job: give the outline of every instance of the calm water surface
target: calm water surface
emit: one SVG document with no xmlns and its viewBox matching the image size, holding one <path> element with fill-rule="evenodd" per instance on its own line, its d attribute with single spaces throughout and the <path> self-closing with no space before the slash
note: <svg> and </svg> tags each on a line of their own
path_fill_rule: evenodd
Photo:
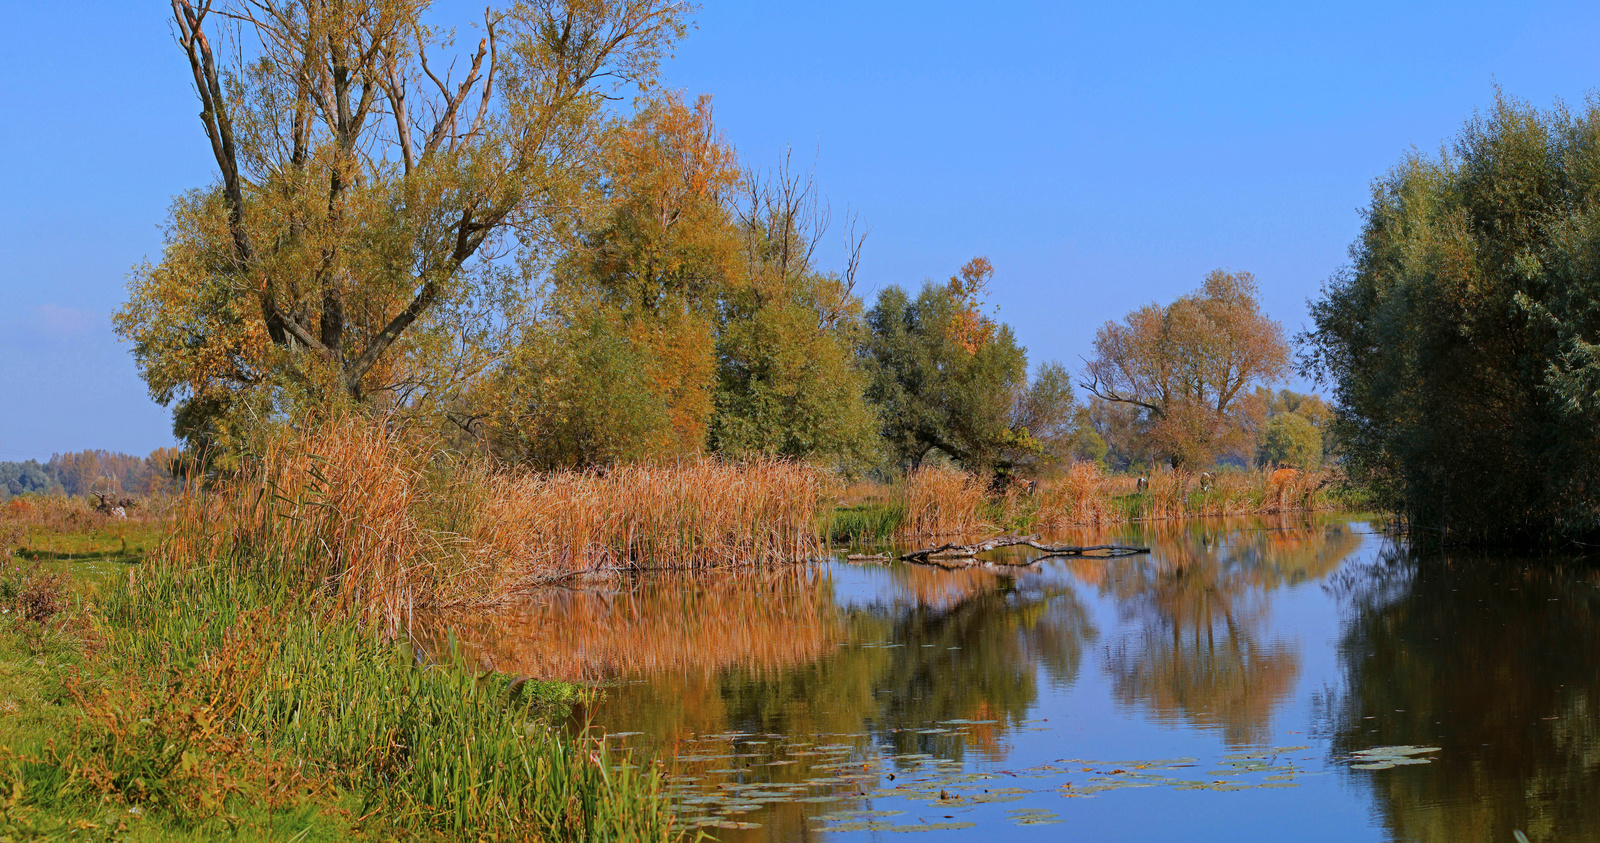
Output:
<svg viewBox="0 0 1600 843">
<path fill-rule="evenodd" d="M 778 572 L 659 576 L 555 591 L 518 609 L 456 629 L 487 667 L 530 675 L 605 682 L 608 691 L 591 716 L 612 745 L 667 765 L 675 804 L 684 818 L 723 840 L 880 840 L 899 830 L 949 840 L 1328 840 L 1511 841 L 1520 829 L 1533 841 L 1600 839 L 1600 571 L 1580 562 L 1476 557 L 1413 558 L 1365 520 L 1334 519 L 1200 521 L 1131 526 L 1112 533 L 1056 536 L 1061 541 L 1148 543 L 1152 555 L 1113 560 L 1050 560 L 1033 567 L 948 571 L 912 565 L 817 564 Z"/>
</svg>

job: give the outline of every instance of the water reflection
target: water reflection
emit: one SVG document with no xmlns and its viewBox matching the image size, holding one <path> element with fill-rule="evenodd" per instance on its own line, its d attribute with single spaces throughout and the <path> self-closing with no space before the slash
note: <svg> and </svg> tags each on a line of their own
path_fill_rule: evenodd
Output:
<svg viewBox="0 0 1600 843">
<path fill-rule="evenodd" d="M 1106 661 L 1117 699 L 1124 705 L 1148 707 L 1164 719 L 1184 719 L 1198 726 L 1221 728 L 1228 745 L 1238 748 L 1266 741 L 1271 713 L 1284 699 L 1300 673 L 1299 645 L 1274 634 L 1270 625 L 1271 592 L 1283 586 L 1320 578 L 1338 566 L 1360 543 L 1359 537 L 1344 525 L 1331 526 L 1305 521 L 1271 519 L 1238 525 L 1188 521 L 1159 523 L 1143 536 L 1157 552 L 1122 565 L 1087 567 L 1102 592 L 1115 596 L 1124 617 L 1135 622 L 1136 631 L 1109 645 Z"/>
<path fill-rule="evenodd" d="M 1348 630 L 1340 645 L 1348 676 L 1345 690 L 1329 713 L 1336 750 L 1349 751 L 1376 745 L 1422 743 L 1442 748 L 1434 764 L 1397 768 L 1367 778 L 1383 820 L 1395 839 L 1421 841 L 1511 840 L 1516 829 L 1535 841 L 1596 839 L 1600 831 L 1600 573 L 1590 563 L 1458 556 L 1420 560 L 1394 548 L 1372 564 L 1346 572 L 1333 584 L 1349 606 Z"/>
<path fill-rule="evenodd" d="M 608 691 L 594 716 L 609 731 L 642 733 L 623 742 L 672 760 L 680 809 L 706 822 L 760 824 L 758 829 L 716 829 L 723 839 L 805 839 L 817 836 L 817 819 L 845 808 L 901 807 L 904 783 L 977 770 L 1016 773 L 1019 756 L 1052 762 L 1076 755 L 1073 736 L 1031 717 L 1090 709 L 1108 699 L 1125 724 L 1158 723 L 1160 742 L 1145 738 L 1141 751 L 1161 752 L 1198 734 L 1219 746 L 1189 784 L 1212 789 L 1238 763 L 1272 777 L 1251 809 L 1313 799 L 1342 804 L 1370 792 L 1382 833 L 1396 840 L 1508 840 L 1517 828 L 1534 840 L 1593 838 L 1600 826 L 1600 574 L 1581 566 L 1468 558 L 1421 563 L 1395 551 L 1376 557 L 1367 525 L 1290 519 L 1160 522 L 1115 534 L 1057 536 L 1057 542 L 1147 542 L 1153 554 L 1117 560 L 1055 559 L 1033 567 L 818 566 L 769 572 L 647 577 L 554 592 L 513 612 L 456 622 L 456 631 L 487 667 L 530 675 L 604 682 Z M 1399 744 L 1438 746 L 1428 762 L 1382 770 L 1351 767 L 1349 752 Z M 1127 770 L 1060 764 L 1062 780 L 1131 773 Z M 940 818 L 964 821 L 982 805 L 938 801 Z M 1368 789 L 1345 789 L 1331 772 L 1311 797 L 1312 775 L 1331 771 Z M 1309 608 L 1322 620 L 1309 627 L 1291 613 Z M 1332 740 L 1284 735 L 1314 727 Z M 1307 722 L 1274 725 L 1287 712 Z M 1107 718 L 1087 722 L 1132 729 Z"/>
<path fill-rule="evenodd" d="M 814 661 L 848 638 L 844 620 L 833 603 L 829 577 L 814 568 L 792 567 L 731 575 L 725 572 L 679 577 L 655 577 L 632 582 L 553 589 L 538 599 L 489 615 L 457 615 L 430 619 L 422 634 L 436 640 L 447 627 L 465 641 L 484 669 L 545 679 L 591 681 L 680 672 L 706 674 L 729 668 L 770 671 Z"/>
</svg>

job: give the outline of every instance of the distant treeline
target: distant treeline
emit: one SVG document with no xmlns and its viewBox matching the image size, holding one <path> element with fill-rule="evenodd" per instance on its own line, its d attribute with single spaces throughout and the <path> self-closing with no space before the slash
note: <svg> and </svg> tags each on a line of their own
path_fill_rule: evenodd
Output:
<svg viewBox="0 0 1600 843">
<path fill-rule="evenodd" d="M 26 494 L 86 495 L 96 492 L 110 494 L 146 494 L 170 490 L 174 484 L 174 469 L 181 453 L 175 448 L 157 448 L 146 457 L 97 449 L 54 455 L 44 464 L 36 460 L 0 462 L 0 499 Z"/>
</svg>

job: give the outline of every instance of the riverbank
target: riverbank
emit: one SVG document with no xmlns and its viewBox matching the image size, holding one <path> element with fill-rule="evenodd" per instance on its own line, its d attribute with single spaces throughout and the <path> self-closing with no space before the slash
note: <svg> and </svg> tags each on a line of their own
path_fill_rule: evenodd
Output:
<svg viewBox="0 0 1600 843">
<path fill-rule="evenodd" d="M 420 652 L 365 622 L 322 589 L 302 590 L 283 559 L 245 559 L 255 548 L 204 561 L 180 555 L 200 525 L 174 518 L 158 545 L 132 549 L 144 562 L 103 561 L 126 546 L 115 530 L 148 530 L 152 524 L 101 525 L 94 532 L 45 535 L 34 524 L 22 553 L 8 545 L 0 591 L 0 695 L 8 708 L 0 723 L 0 835 L 12 839 L 199 840 L 223 836 L 266 840 L 423 839 L 670 840 L 680 836 L 666 808 L 659 772 L 620 764 L 600 741 L 564 731 L 570 707 L 588 694 L 573 685 L 481 672 L 448 650 Z M 42 540 L 78 548 L 79 559 L 24 560 Z"/>
</svg>

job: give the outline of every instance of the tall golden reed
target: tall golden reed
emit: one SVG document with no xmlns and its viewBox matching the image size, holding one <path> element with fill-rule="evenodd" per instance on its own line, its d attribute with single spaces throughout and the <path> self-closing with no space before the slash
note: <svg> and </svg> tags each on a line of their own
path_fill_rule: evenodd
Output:
<svg viewBox="0 0 1600 843">
<path fill-rule="evenodd" d="M 621 466 L 605 472 L 483 472 L 470 468 L 472 480 L 488 492 L 466 537 L 486 564 L 508 565 L 516 575 L 547 579 L 606 568 L 683 568 L 796 561 L 819 556 L 824 549 L 818 528 L 824 499 L 834 493 L 833 481 L 817 469 L 800 463 L 770 459 L 731 462 L 702 458 L 683 462 Z"/>
<path fill-rule="evenodd" d="M 1149 474 L 1147 489 L 1140 493 L 1135 476 L 1105 474 L 1098 464 L 1078 462 L 1030 493 L 1015 489 L 1001 497 L 990 497 L 976 478 L 950 468 L 924 469 L 913 473 L 902 483 L 875 496 L 884 501 L 903 500 L 907 514 L 897 534 L 900 539 L 969 538 L 1002 530 L 1049 531 L 1137 521 L 1307 511 L 1328 507 L 1333 479 L 1328 471 L 1302 471 L 1275 479 L 1272 470 L 1221 471 L 1203 482 L 1201 473 L 1168 469 Z"/>
<path fill-rule="evenodd" d="M 774 459 L 735 463 L 706 458 L 625 467 L 606 472 L 536 472 L 498 469 L 483 461 L 445 454 L 428 442 L 403 441 L 369 420 L 350 416 L 269 443 L 235 475 L 179 503 L 176 528 L 158 552 L 159 559 L 182 567 L 221 564 L 270 568 L 277 580 L 300 592 L 327 594 L 333 608 L 351 610 L 392 630 L 406 624 L 415 608 L 499 602 L 532 585 L 604 569 L 762 565 L 820 556 L 825 546 L 819 529 L 821 505 L 835 493 L 833 479 L 813 467 Z"/>
<path fill-rule="evenodd" d="M 951 467 L 921 467 L 911 472 L 896 491 L 904 507 L 905 516 L 897 533 L 899 538 L 914 538 L 971 535 L 995 529 L 989 499 L 981 482 L 971 474 Z"/>
</svg>

